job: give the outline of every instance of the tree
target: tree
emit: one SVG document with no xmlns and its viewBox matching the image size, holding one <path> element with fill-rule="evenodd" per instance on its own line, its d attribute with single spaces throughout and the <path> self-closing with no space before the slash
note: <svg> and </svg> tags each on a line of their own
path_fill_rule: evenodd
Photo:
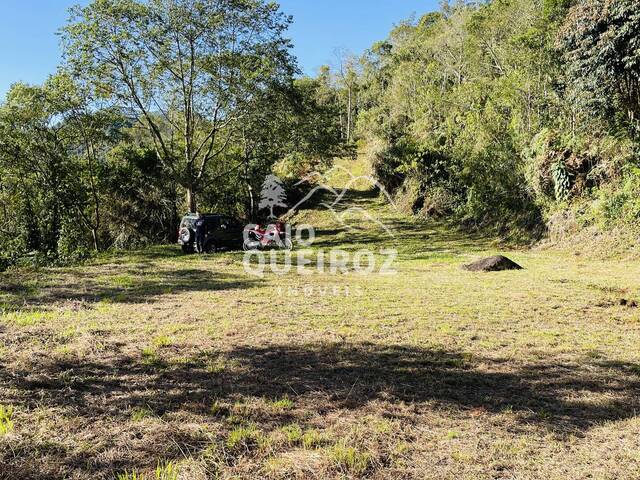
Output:
<svg viewBox="0 0 640 480">
<path fill-rule="evenodd" d="M 278 11 L 277 5 L 259 0 L 95 0 L 87 6 L 74 8 L 70 23 L 63 30 L 63 42 L 66 62 L 77 76 L 87 81 L 100 96 L 114 100 L 145 130 L 156 151 L 157 158 L 185 190 L 187 207 L 192 211 L 197 210 L 196 195 L 202 188 L 212 163 L 215 176 L 224 176 L 227 172 L 214 164 L 228 153 L 253 100 L 274 85 L 289 83 L 297 68 L 289 53 L 290 43 L 283 36 L 291 20 Z"/>
<path fill-rule="evenodd" d="M 300 154 L 306 158 L 311 168 L 320 168 L 330 162 L 333 158 L 350 153 L 341 136 L 340 113 L 341 106 L 336 102 L 335 92 L 330 85 L 325 74 L 323 69 L 317 78 L 303 77 L 294 82 L 291 117 L 288 123 L 290 130 L 290 142 L 287 146 L 287 154 Z"/>
<path fill-rule="evenodd" d="M 358 78 L 360 73 L 358 67 L 358 59 L 352 54 L 346 51 L 338 49 L 336 55 L 338 64 L 336 78 L 340 96 L 343 97 L 345 115 L 343 133 L 344 140 L 348 143 L 352 142 L 355 117 L 357 115 L 358 87 Z"/>
<path fill-rule="evenodd" d="M 514 218 L 527 222 L 538 220 L 536 206 L 532 206 L 525 179 L 521 152 L 525 149 L 545 118 L 554 99 L 551 82 L 554 71 L 548 64 L 546 40 L 538 26 L 543 24 L 542 0 L 496 0 L 489 2 L 445 2 L 442 11 L 404 22 L 395 27 L 386 41 L 375 44 L 364 56 L 360 88 L 360 108 L 357 133 L 365 142 L 377 175 L 386 188 L 401 189 L 408 210 L 425 214 L 456 215 L 468 225 L 494 225 L 501 229 Z"/>
<path fill-rule="evenodd" d="M 11 201 L 10 207 L 12 211 L 21 214 L 21 219 L 5 216 L 6 222 L 4 227 L 9 234 L 14 232 L 20 239 L 20 245 L 13 245 L 14 249 L 51 251 L 55 249 L 60 228 L 60 212 L 64 210 L 62 190 L 68 176 L 68 169 L 63 160 L 65 156 L 60 130 L 51 123 L 57 112 L 52 112 L 47 101 L 43 89 L 18 83 L 12 86 L 0 111 L 0 168 L 4 190 L 10 194 L 6 197 Z M 50 214 L 35 216 L 46 209 Z"/>
<path fill-rule="evenodd" d="M 640 35 L 640 19 L 637 0 L 613 0 L 605 2 L 598 0 L 580 0 L 569 12 L 558 38 L 558 44 L 563 51 L 568 66 L 567 71 L 570 82 L 583 106 L 590 112 L 607 118 L 615 123 L 622 123 L 628 125 L 636 136 L 640 135 L 640 49 L 638 42 Z"/>
<path fill-rule="evenodd" d="M 286 193 L 281 181 L 277 176 L 269 175 L 265 178 L 260 196 L 261 199 L 258 207 L 260 210 L 270 208 L 270 212 L 269 219 L 275 219 L 274 208 L 279 207 L 285 208 L 288 206 L 286 202 Z"/>
<path fill-rule="evenodd" d="M 0 169 L 5 172 L 8 186 L 21 201 L 19 208 L 24 209 L 31 222 L 27 227 L 29 239 L 40 238 L 38 242 L 31 240 L 32 248 L 54 253 L 58 250 L 61 233 L 66 221 L 74 218 L 74 228 L 83 227 L 91 233 L 91 244 L 96 251 L 101 248 L 99 233 L 102 222 L 102 194 L 100 186 L 99 170 L 105 154 L 119 139 L 118 129 L 113 127 L 121 120 L 115 111 L 99 108 L 64 72 L 52 76 L 41 86 L 15 84 L 11 89 L 4 104 L 0 109 Z M 82 244 L 81 238 L 76 238 L 76 244 Z M 82 232 L 75 231 L 76 236 L 82 237 Z"/>
</svg>

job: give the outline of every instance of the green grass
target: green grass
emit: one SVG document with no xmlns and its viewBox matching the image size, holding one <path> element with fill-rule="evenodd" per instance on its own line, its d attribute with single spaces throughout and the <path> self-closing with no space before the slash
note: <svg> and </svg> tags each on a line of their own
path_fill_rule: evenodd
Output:
<svg viewBox="0 0 640 480">
<path fill-rule="evenodd" d="M 154 345 L 153 347 L 144 347 L 141 353 L 142 355 L 142 362 L 147 365 L 157 367 L 161 367 L 165 364 L 157 353 L 157 349 Z"/>
<path fill-rule="evenodd" d="M 103 254 L 84 266 L 17 271 L 0 275 L 0 400 L 19 412 L 19 425 L 7 407 L 0 420 L 12 434 L 0 436 L 0 462 L 7 476 L 32 478 L 114 478 L 117 471 L 152 479 L 159 459 L 166 459 L 187 478 L 394 478 L 465 479 L 488 478 L 640 478 L 640 388 L 640 308 L 630 306 L 629 300 L 640 300 L 640 264 L 587 258 L 571 250 L 524 249 L 501 244 L 499 240 L 462 232 L 444 223 L 422 222 L 401 215 L 365 190 L 350 191 L 348 200 L 375 213 L 396 231 L 391 239 L 370 223 L 355 220 L 351 233 L 324 210 L 304 210 L 293 220 L 316 225 L 319 234 L 310 257 L 336 246 L 352 253 L 362 248 L 398 248 L 397 275 L 361 275 L 354 272 L 250 276 L 243 271 L 241 251 L 205 256 L 181 256 L 176 246 L 155 247 L 137 252 Z M 526 267 L 523 271 L 486 274 L 464 272 L 461 264 L 500 252 Z"/>
<path fill-rule="evenodd" d="M 332 447 L 329 451 L 329 456 L 330 458 L 338 469 L 347 473 L 358 474 L 364 473 L 370 465 L 371 461 L 371 456 L 366 452 L 361 451 L 353 447 L 347 446 L 344 442 L 340 442 Z"/>
<path fill-rule="evenodd" d="M 153 417 L 154 413 L 151 409 L 143 407 L 137 407 L 131 410 L 131 420 L 135 422 L 140 422 L 147 418 Z"/>
<path fill-rule="evenodd" d="M 287 396 L 286 395 L 281 398 L 277 400 L 272 401 L 271 404 L 276 410 L 287 410 L 293 408 L 294 404 L 293 400 L 292 400 Z"/>
<path fill-rule="evenodd" d="M 128 288 L 133 287 L 136 283 L 135 278 L 130 275 L 118 275 L 113 277 L 109 277 L 110 283 L 117 287 Z"/>
<path fill-rule="evenodd" d="M 303 437 L 303 431 L 301 427 L 297 424 L 291 424 L 283 427 L 282 430 L 286 437 L 286 440 L 289 445 L 294 445 L 302 441 Z"/>
<path fill-rule="evenodd" d="M 14 427 L 13 418 L 14 408 L 11 406 L 0 405 L 0 436 L 8 433 L 13 431 Z"/>
<path fill-rule="evenodd" d="M 248 449 L 257 444 L 262 437 L 261 433 L 257 429 L 254 425 L 250 425 L 246 426 L 237 427 L 230 431 L 227 437 L 226 446 L 230 449 Z"/>
<path fill-rule="evenodd" d="M 127 472 L 117 475 L 117 480 L 178 480 L 178 470 L 173 462 L 169 462 L 167 463 L 160 463 L 152 474 L 147 474 L 139 473 L 135 471 L 131 473 Z"/>
<path fill-rule="evenodd" d="M 323 435 L 317 430 L 312 429 L 307 431 L 303 433 L 301 440 L 302 440 L 302 446 L 306 449 L 312 449 L 316 448 L 320 446 L 324 443 Z"/>
<path fill-rule="evenodd" d="M 153 340 L 153 346 L 157 348 L 161 348 L 169 346 L 173 343 L 170 337 L 166 335 L 161 335 L 156 337 Z"/>
<path fill-rule="evenodd" d="M 27 327 L 36 325 L 42 323 L 46 323 L 57 316 L 52 312 L 34 311 L 12 311 L 4 315 L 4 321 L 11 322 L 20 327 Z"/>
</svg>

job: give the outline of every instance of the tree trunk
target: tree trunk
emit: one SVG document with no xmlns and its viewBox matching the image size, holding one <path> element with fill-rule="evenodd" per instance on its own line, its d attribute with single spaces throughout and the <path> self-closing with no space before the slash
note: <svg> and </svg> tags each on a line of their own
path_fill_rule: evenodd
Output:
<svg viewBox="0 0 640 480">
<path fill-rule="evenodd" d="M 347 118 L 347 142 L 351 142 L 351 134 L 352 112 L 352 93 L 351 86 L 349 86 L 348 89 L 348 97 Z"/>
<path fill-rule="evenodd" d="M 172 218 L 171 225 L 169 228 L 168 235 L 172 242 L 177 241 L 177 231 L 175 227 L 179 225 L 178 206 L 178 194 L 177 185 L 174 183 L 172 187 L 171 204 L 171 208 L 172 210 L 171 214 Z"/>
<path fill-rule="evenodd" d="M 189 213 L 196 213 L 197 211 L 197 207 L 196 198 L 194 190 L 192 186 L 190 186 L 186 188 L 186 200 L 189 211 Z"/>
<path fill-rule="evenodd" d="M 92 237 L 94 249 L 97 253 L 99 251 L 98 236 L 98 234 L 97 229 L 92 227 L 91 230 Z"/>
<path fill-rule="evenodd" d="M 250 184 L 248 187 L 250 201 L 249 214 L 249 222 L 253 222 L 254 218 L 254 199 L 253 190 Z"/>
</svg>

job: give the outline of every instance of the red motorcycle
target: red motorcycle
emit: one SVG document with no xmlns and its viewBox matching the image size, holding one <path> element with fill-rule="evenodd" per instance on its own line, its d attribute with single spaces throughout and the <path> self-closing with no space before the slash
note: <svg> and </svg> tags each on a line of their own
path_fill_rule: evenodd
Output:
<svg viewBox="0 0 640 480">
<path fill-rule="evenodd" d="M 292 251 L 293 245 L 290 237 L 287 233 L 286 225 L 280 221 L 274 224 L 270 224 L 264 227 L 257 225 L 251 225 L 246 228 L 244 232 L 243 250 L 247 251 L 274 248 L 279 248 Z"/>
</svg>

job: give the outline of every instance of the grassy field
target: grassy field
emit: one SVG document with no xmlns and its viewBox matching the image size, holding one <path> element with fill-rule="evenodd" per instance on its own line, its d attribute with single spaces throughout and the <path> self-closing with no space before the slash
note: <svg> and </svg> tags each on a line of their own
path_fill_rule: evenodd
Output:
<svg viewBox="0 0 640 480">
<path fill-rule="evenodd" d="M 501 249 L 489 239 L 465 234 L 441 224 L 416 222 L 397 213 L 374 193 L 357 186 L 348 195 L 347 202 L 370 210 L 392 228 L 394 237 L 382 233 L 375 223 L 357 222 L 357 232 L 335 224 L 327 210 L 306 210 L 296 218 L 319 228 L 313 252 L 339 247 L 352 252 L 360 248 L 397 248 L 396 275 L 361 275 L 356 272 L 251 276 L 244 272 L 242 252 L 184 257 L 174 245 L 134 253 L 104 256 L 83 266 L 0 273 L 0 478 L 7 479 L 147 479 L 264 478 L 603 479 L 640 478 L 640 308 L 640 264 L 621 261 L 596 261 L 571 252 Z M 469 274 L 460 265 L 499 251 L 526 267 L 523 271 Z M 337 185 L 346 178 L 336 174 L 332 180 Z"/>
</svg>

